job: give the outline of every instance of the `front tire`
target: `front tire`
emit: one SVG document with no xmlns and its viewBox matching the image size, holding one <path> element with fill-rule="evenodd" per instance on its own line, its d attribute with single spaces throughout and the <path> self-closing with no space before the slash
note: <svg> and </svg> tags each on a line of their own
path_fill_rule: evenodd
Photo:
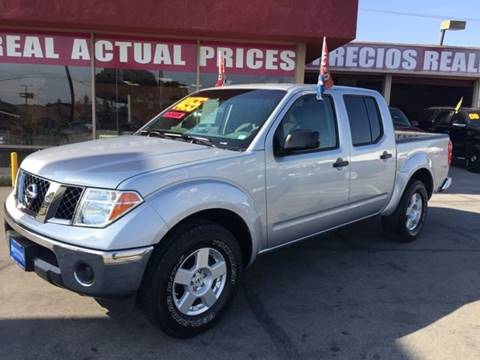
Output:
<svg viewBox="0 0 480 360">
<path fill-rule="evenodd" d="M 242 261 L 241 252 L 237 241 L 230 231 L 219 225 L 209 222 L 201 222 L 189 226 L 166 241 L 169 245 L 166 249 L 158 248 L 152 258 L 139 294 L 139 304 L 148 317 L 168 335 L 179 338 L 187 338 L 200 334 L 214 325 L 226 311 L 232 301 L 240 279 L 242 268 Z"/>
<path fill-rule="evenodd" d="M 382 223 L 385 230 L 391 233 L 395 236 L 395 240 L 399 242 L 406 243 L 411 242 L 417 239 L 423 228 L 427 213 L 428 207 L 428 195 L 424 183 L 418 180 L 414 180 L 409 183 L 394 213 L 389 216 L 382 217 Z"/>
</svg>

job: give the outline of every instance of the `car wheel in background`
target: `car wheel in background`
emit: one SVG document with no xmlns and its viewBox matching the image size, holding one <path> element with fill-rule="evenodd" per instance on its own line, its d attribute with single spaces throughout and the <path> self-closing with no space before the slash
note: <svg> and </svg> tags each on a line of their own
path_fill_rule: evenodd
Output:
<svg viewBox="0 0 480 360">
<path fill-rule="evenodd" d="M 466 162 L 466 167 L 469 171 L 479 173 L 480 171 L 480 152 L 478 149 L 474 149 L 473 151 L 468 154 L 467 153 Z"/>
</svg>

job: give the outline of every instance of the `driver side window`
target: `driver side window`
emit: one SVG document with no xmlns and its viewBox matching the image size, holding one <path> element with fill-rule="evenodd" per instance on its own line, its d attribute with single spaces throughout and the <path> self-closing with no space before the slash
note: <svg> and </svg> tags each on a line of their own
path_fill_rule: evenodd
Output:
<svg viewBox="0 0 480 360">
<path fill-rule="evenodd" d="M 315 94 L 303 96 L 296 100 L 285 115 L 282 121 L 278 127 L 274 137 L 274 148 L 279 149 L 282 147 L 288 134 L 293 130 L 306 129 L 317 131 L 319 135 L 319 147 L 315 150 L 328 150 L 338 148 L 338 132 L 336 119 L 333 104 L 333 99 L 329 96 L 325 95 L 322 100 L 317 100 Z"/>
</svg>

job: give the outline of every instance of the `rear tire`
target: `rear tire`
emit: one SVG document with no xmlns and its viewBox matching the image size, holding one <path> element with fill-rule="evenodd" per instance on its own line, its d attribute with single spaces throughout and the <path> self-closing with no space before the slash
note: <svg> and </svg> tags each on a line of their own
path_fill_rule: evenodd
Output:
<svg viewBox="0 0 480 360">
<path fill-rule="evenodd" d="M 166 239 L 164 247 L 157 248 L 151 259 L 141 288 L 138 295 L 139 305 L 150 320 L 160 327 L 168 335 L 178 338 L 188 338 L 199 334 L 211 328 L 223 315 L 233 300 L 240 279 L 242 268 L 242 260 L 241 251 L 235 237 L 225 228 L 214 223 L 205 221 L 193 223 L 175 234 L 170 239 Z"/>
<path fill-rule="evenodd" d="M 476 149 L 472 149 L 472 152 L 468 153 L 466 159 L 466 168 L 471 172 L 480 173 L 480 150 Z"/>
<path fill-rule="evenodd" d="M 397 242 L 406 243 L 412 242 L 417 239 L 423 228 L 428 209 L 428 194 L 424 183 L 418 180 L 413 180 L 408 185 L 395 211 L 389 216 L 382 217 L 382 223 L 384 230 L 394 235 L 394 238 Z"/>
</svg>

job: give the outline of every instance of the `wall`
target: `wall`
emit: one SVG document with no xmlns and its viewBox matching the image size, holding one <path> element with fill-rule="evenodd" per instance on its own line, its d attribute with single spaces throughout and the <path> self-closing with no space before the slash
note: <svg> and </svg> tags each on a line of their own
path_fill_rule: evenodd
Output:
<svg viewBox="0 0 480 360">
<path fill-rule="evenodd" d="M 180 1 L 160 0 L 70 0 L 3 0 L 0 15 L 0 22 L 3 26 L 28 27 L 44 27 L 73 30 L 104 31 L 135 33 L 147 33 L 160 35 L 179 35 L 201 37 L 217 37 L 235 39 L 253 39 L 283 41 L 307 44 L 307 61 L 311 61 L 321 52 L 321 38 L 326 35 L 329 39 L 329 47 L 333 49 L 355 38 L 358 0 L 304 0 L 300 2 L 288 0 L 213 1 L 186 0 Z"/>
</svg>

